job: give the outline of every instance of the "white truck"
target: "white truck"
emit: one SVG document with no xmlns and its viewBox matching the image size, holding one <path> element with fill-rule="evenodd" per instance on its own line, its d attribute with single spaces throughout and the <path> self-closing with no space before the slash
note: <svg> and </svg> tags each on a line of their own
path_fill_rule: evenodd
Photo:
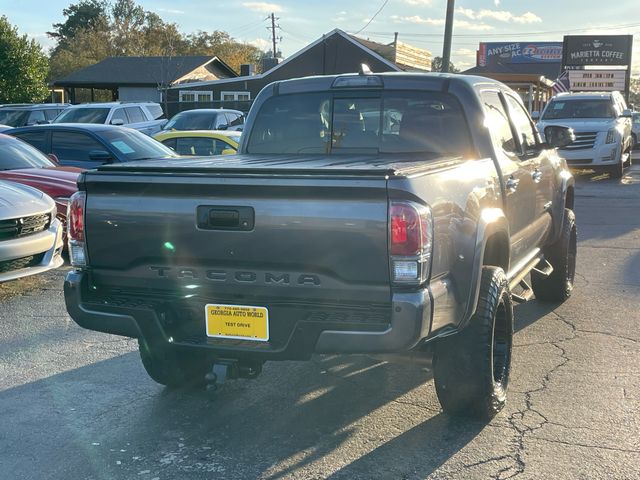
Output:
<svg viewBox="0 0 640 480">
<path fill-rule="evenodd" d="M 632 113 L 628 108 L 622 95 L 618 92 L 562 93 L 552 98 L 541 115 L 538 124 L 539 131 L 543 133 L 546 126 L 559 125 L 573 128 L 576 138 L 575 142 L 559 151 L 560 155 L 565 158 L 570 167 L 583 168 L 608 172 L 612 178 L 621 178 L 624 172 L 624 168 L 631 165 L 633 145 L 632 130 Z"/>
</svg>

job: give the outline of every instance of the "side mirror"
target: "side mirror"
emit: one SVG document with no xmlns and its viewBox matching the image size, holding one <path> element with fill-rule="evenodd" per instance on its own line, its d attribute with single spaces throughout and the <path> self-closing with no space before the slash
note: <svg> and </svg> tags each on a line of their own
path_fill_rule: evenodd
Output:
<svg viewBox="0 0 640 480">
<path fill-rule="evenodd" d="M 576 138 L 573 129 L 568 127 L 551 125 L 544 128 L 544 134 L 547 146 L 551 148 L 563 148 L 573 143 Z"/>
<path fill-rule="evenodd" d="M 58 158 L 55 154 L 51 153 L 52 154 L 48 154 L 47 156 L 54 164 L 59 165 L 60 163 Z"/>
<path fill-rule="evenodd" d="M 122 126 L 124 125 L 124 121 L 121 119 L 115 119 L 111 120 L 110 124 L 116 126 Z"/>
<path fill-rule="evenodd" d="M 622 112 L 621 117 L 626 118 L 632 118 L 633 116 L 632 112 L 630 109 L 626 109 Z"/>
<path fill-rule="evenodd" d="M 106 151 L 100 150 L 93 150 L 89 152 L 89 158 L 91 161 L 103 163 L 112 163 L 113 159 L 110 153 Z"/>
<path fill-rule="evenodd" d="M 221 125 L 220 124 L 217 128 L 217 130 L 227 130 L 229 127 L 229 125 L 225 124 Z"/>
<path fill-rule="evenodd" d="M 536 121 L 539 120 L 540 116 L 540 112 L 538 111 L 533 111 L 531 114 L 531 116 L 532 120 Z"/>
<path fill-rule="evenodd" d="M 222 149 L 221 155 L 230 155 L 238 153 L 232 148 L 227 148 L 223 150 Z"/>
</svg>

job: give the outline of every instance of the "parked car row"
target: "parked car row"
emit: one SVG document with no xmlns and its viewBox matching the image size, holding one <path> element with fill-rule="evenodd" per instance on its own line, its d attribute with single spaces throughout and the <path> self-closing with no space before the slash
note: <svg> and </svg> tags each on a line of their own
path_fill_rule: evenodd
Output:
<svg viewBox="0 0 640 480">
<path fill-rule="evenodd" d="M 183 112 L 173 126 L 186 130 L 166 129 L 159 132 L 159 126 L 168 122 L 160 117 L 148 122 L 132 123 L 141 109 L 147 116 L 162 116 L 160 106 L 120 104 L 69 105 L 60 104 L 38 105 L 14 105 L 0 108 L 0 112 L 8 123 L 4 134 L 0 133 L 0 282 L 47 271 L 62 264 L 61 252 L 66 244 L 66 228 L 69 199 L 77 190 L 77 182 L 80 172 L 110 163 L 119 163 L 140 160 L 169 160 L 185 156 L 210 156 L 236 153 L 244 117 L 241 112 L 228 113 L 223 110 L 208 110 L 204 112 Z M 223 130 L 189 130 L 201 125 L 218 127 Z"/>
<path fill-rule="evenodd" d="M 22 104 L 0 105 L 0 131 L 11 128 L 53 123 L 81 123 L 126 126 L 140 131 L 148 135 L 153 135 L 163 130 L 218 130 L 241 131 L 243 127 L 245 118 L 243 112 L 229 109 L 196 109 L 178 113 L 168 121 L 161 106 L 154 102 L 108 102 L 73 105 L 67 104 Z"/>
</svg>

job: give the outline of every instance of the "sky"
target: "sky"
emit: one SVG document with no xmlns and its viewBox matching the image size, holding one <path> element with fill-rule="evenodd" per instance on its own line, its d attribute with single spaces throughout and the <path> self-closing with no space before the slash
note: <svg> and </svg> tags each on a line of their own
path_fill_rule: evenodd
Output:
<svg viewBox="0 0 640 480">
<path fill-rule="evenodd" d="M 278 37 L 283 37 L 278 47 L 286 57 L 335 28 L 340 28 L 350 33 L 360 32 L 359 36 L 384 43 L 393 42 L 393 32 L 399 32 L 399 40 L 431 51 L 434 56 L 441 56 L 446 0 L 386 0 L 341 0 L 277 0 L 264 2 L 247 0 L 222 1 L 208 0 L 137 0 L 143 7 L 158 14 L 166 21 L 176 23 L 182 32 L 225 30 L 238 40 L 249 42 L 267 50 L 271 44 L 267 16 L 274 11 L 279 26 Z M 564 34 L 635 34 L 633 72 L 640 73 L 640 19 L 637 0 L 617 0 L 613 2 L 590 0 L 456 0 L 452 61 L 461 69 L 475 66 L 475 52 L 480 41 L 561 41 Z M 54 44 L 46 35 L 52 24 L 63 21 L 62 10 L 72 2 L 68 0 L 0 0 L 0 15 L 6 15 L 11 23 L 47 48 Z M 371 20 L 384 3 L 384 8 Z"/>
</svg>

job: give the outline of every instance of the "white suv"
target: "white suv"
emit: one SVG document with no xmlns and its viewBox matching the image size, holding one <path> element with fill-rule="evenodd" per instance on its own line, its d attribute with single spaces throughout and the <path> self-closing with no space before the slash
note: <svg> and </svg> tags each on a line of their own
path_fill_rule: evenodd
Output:
<svg viewBox="0 0 640 480">
<path fill-rule="evenodd" d="M 573 128 L 576 138 L 574 142 L 560 151 L 560 155 L 565 158 L 569 166 L 574 167 L 606 171 L 614 178 L 622 177 L 625 166 L 631 165 L 631 154 L 633 149 L 632 130 L 632 112 L 628 110 L 623 97 L 619 92 L 608 92 L 604 93 L 565 93 L 554 96 L 547 105 L 540 118 L 538 128 L 544 137 L 544 128 L 553 124 Z"/>
<path fill-rule="evenodd" d="M 157 103 L 149 102 L 109 102 L 105 103 L 90 103 L 70 106 L 54 119 L 53 123 L 88 123 L 124 126 L 138 130 L 148 135 L 153 135 L 159 132 L 167 122 L 161 106 Z"/>
</svg>

